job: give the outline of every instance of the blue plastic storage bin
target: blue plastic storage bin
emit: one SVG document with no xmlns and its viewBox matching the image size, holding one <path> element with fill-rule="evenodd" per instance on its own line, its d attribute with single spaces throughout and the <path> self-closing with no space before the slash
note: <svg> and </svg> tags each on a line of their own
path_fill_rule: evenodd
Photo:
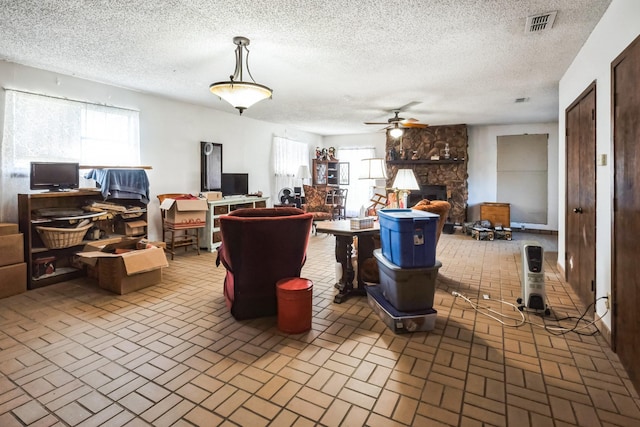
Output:
<svg viewBox="0 0 640 427">
<path fill-rule="evenodd" d="M 380 236 L 383 255 L 394 264 L 402 268 L 431 267 L 435 265 L 436 259 L 436 234 L 439 215 L 427 212 L 411 209 L 381 209 L 378 213 L 380 228 Z"/>
</svg>

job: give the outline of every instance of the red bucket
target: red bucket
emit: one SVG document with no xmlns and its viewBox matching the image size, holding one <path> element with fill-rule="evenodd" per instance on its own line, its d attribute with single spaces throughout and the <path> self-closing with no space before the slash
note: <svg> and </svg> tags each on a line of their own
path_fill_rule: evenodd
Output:
<svg viewBox="0 0 640 427">
<path fill-rule="evenodd" d="M 312 307 L 312 296 L 313 282 L 307 279 L 295 277 L 278 280 L 276 287 L 278 310 L 278 329 L 285 333 L 296 334 L 305 332 L 311 329 Z"/>
</svg>

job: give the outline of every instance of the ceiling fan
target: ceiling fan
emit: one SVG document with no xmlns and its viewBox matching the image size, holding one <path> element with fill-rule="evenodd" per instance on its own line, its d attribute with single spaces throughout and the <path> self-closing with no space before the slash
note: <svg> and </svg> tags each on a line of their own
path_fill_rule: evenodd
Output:
<svg viewBox="0 0 640 427">
<path fill-rule="evenodd" d="M 394 116 L 388 119 L 387 122 L 364 122 L 364 124 L 369 125 L 388 125 L 383 129 L 389 129 L 414 128 L 425 128 L 429 126 L 428 124 L 420 123 L 418 119 L 412 118 L 405 119 L 405 118 L 399 116 L 401 110 L 397 109 L 398 110 L 393 110 Z"/>
</svg>

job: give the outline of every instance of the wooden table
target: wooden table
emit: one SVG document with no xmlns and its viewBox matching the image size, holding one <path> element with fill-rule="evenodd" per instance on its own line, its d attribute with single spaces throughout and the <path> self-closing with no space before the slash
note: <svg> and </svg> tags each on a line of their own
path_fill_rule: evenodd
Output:
<svg viewBox="0 0 640 427">
<path fill-rule="evenodd" d="M 350 295 L 366 295 L 365 284 L 361 277 L 361 267 L 366 259 L 373 257 L 374 244 L 373 239 L 374 236 L 379 236 L 380 230 L 378 221 L 374 221 L 374 227 L 362 229 L 350 229 L 350 220 L 340 220 L 336 221 L 323 221 L 317 223 L 317 232 L 332 234 L 336 237 L 335 255 L 336 259 L 342 266 L 343 275 L 336 285 L 339 292 L 334 299 L 334 303 L 341 303 L 347 299 Z M 358 279 L 356 288 L 353 283 L 355 274 L 352 263 L 353 247 L 353 238 L 358 236 L 358 250 L 357 254 L 358 268 Z"/>
</svg>

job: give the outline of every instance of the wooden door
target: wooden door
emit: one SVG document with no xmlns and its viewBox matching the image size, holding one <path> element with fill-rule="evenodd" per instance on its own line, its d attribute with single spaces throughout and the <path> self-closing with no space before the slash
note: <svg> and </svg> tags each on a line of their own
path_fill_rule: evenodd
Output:
<svg viewBox="0 0 640 427">
<path fill-rule="evenodd" d="M 637 250 L 640 233 L 640 194 L 638 190 L 640 186 L 640 104 L 640 36 L 612 63 L 612 93 L 614 144 L 614 161 L 613 240 L 612 293 L 613 307 L 612 338 L 613 346 L 636 388 L 640 390 L 640 366 L 637 361 L 640 354 L 640 280 Z"/>
<path fill-rule="evenodd" d="M 578 99 L 566 110 L 567 176 L 566 199 L 567 203 L 566 224 L 566 279 L 572 286 L 586 307 L 595 301 L 595 214 L 595 164 L 596 158 L 595 83 L 588 87 Z"/>
</svg>

